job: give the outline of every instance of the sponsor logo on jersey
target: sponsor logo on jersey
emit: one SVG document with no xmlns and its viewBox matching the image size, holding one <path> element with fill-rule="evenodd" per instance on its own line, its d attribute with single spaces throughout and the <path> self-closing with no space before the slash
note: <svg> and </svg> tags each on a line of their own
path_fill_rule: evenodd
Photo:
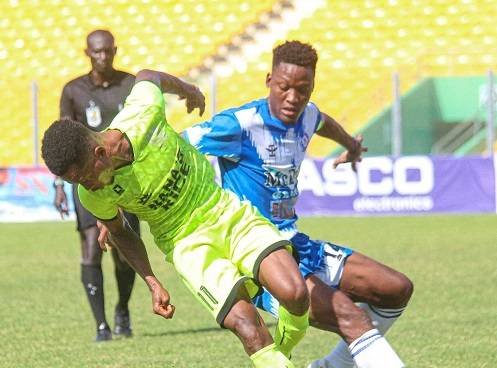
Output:
<svg viewBox="0 0 497 368">
<path fill-rule="evenodd" d="M 113 191 L 119 195 L 122 195 L 120 194 L 124 193 L 125 189 L 118 184 L 115 184 L 112 189 Z"/>
</svg>

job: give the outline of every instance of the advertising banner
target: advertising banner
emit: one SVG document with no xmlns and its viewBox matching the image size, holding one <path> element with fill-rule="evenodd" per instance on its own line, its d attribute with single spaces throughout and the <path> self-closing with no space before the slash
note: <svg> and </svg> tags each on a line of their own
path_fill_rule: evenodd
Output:
<svg viewBox="0 0 497 368">
<path fill-rule="evenodd" d="M 60 215 L 55 209 L 53 204 L 54 200 L 55 192 L 53 185 L 54 176 L 44 167 L 32 168 L 34 167 L 28 167 L 24 168 L 0 168 L 0 222 L 23 222 L 53 220 L 60 219 Z M 66 192 L 71 212 L 71 218 L 75 218 L 74 216 L 71 191 L 70 186 L 66 184 Z"/>
<path fill-rule="evenodd" d="M 480 213 L 496 211 L 495 177 L 493 159 L 478 156 L 458 158 L 450 157 L 406 156 L 398 158 L 384 157 L 365 158 L 358 166 L 357 173 L 353 172 L 350 165 L 341 165 L 336 170 L 332 169 L 333 159 L 321 160 L 308 159 L 303 163 L 299 176 L 300 199 L 297 203 L 297 212 L 301 215 L 353 215 L 445 213 Z"/>
<path fill-rule="evenodd" d="M 357 172 L 353 172 L 350 165 L 342 165 L 333 170 L 333 158 L 323 160 L 308 158 L 304 160 L 299 175 L 299 187 L 300 197 L 297 203 L 297 213 L 301 216 L 321 215 L 325 216 L 348 215 L 403 215 L 433 213 L 496 213 L 496 187 L 494 159 L 477 156 L 457 158 L 453 157 L 407 156 L 395 158 L 382 156 L 366 158 L 359 164 Z M 60 216 L 53 206 L 54 196 L 53 177 L 45 167 L 38 168 L 0 168 L 0 222 L 59 220 Z M 66 188 L 72 220 L 74 216 L 70 186 L 66 184 Z"/>
</svg>

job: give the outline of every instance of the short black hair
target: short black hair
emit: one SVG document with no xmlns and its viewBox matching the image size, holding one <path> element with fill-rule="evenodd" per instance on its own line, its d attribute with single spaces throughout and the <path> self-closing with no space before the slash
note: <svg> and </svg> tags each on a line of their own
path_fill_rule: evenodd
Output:
<svg viewBox="0 0 497 368">
<path fill-rule="evenodd" d="M 64 175 L 73 164 L 80 168 L 87 160 L 92 146 L 90 142 L 93 132 L 82 124 L 69 118 L 63 118 L 52 123 L 50 127 L 45 132 L 42 141 L 42 157 L 49 170 L 55 175 L 60 176 Z"/>
<path fill-rule="evenodd" d="M 294 40 L 292 41 L 287 41 L 284 43 L 279 45 L 273 49 L 273 56 L 272 67 L 273 69 L 278 66 L 282 62 L 311 68 L 315 72 L 318 56 L 316 50 L 309 44 Z"/>
</svg>

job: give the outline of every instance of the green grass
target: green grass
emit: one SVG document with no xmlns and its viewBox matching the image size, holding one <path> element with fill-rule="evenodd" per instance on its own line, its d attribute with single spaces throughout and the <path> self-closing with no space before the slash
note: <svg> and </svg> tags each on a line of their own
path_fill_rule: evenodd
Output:
<svg viewBox="0 0 497 368">
<path fill-rule="evenodd" d="M 162 255 L 153 245 L 148 233 L 145 238 L 155 272 L 170 292 L 177 310 L 173 320 L 167 321 L 152 314 L 149 293 L 141 279 L 137 280 L 131 303 L 132 320 L 135 334 L 134 338 L 98 344 L 92 342 L 95 332 L 89 308 L 79 278 L 79 247 L 73 222 L 64 223 L 0 224 L 0 367 L 207 367 L 250 367 L 250 363 L 236 337 L 227 331 L 219 329 L 208 313 L 188 293 Z M 496 334 L 497 328 L 496 308 L 497 296 L 496 238 L 497 216 L 426 216 L 428 217 L 328 218 L 301 219 L 301 229 L 316 237 L 348 245 L 407 274 L 415 283 L 415 291 L 409 308 L 387 336 L 389 340 L 410 368 L 464 368 L 495 367 L 497 360 Z M 293 354 L 296 367 L 305 367 L 309 361 L 328 352 L 338 339 L 335 335 L 312 329 Z M 112 321 L 112 313 L 117 294 L 110 255 L 103 257 L 108 319 Z"/>
</svg>

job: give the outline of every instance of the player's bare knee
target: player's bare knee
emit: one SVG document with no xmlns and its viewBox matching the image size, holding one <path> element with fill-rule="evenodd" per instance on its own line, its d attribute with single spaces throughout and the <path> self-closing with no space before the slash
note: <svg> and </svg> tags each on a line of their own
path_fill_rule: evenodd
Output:
<svg viewBox="0 0 497 368">
<path fill-rule="evenodd" d="M 309 293 L 306 285 L 303 281 L 301 282 L 296 282 L 286 286 L 281 295 L 279 302 L 288 310 L 294 314 L 300 315 L 307 311 L 309 307 Z"/>
<path fill-rule="evenodd" d="M 390 300 L 388 307 L 397 308 L 405 307 L 408 303 L 412 295 L 414 288 L 412 281 L 408 277 L 401 273 L 397 273 L 395 277 L 389 282 L 390 295 L 385 297 Z"/>
<path fill-rule="evenodd" d="M 96 252 L 91 252 L 91 251 L 82 255 L 81 262 L 82 265 L 87 266 L 92 266 L 96 267 L 101 265 L 101 259 L 102 257 L 100 253 Z"/>
<path fill-rule="evenodd" d="M 87 254 L 81 259 L 81 264 L 85 265 L 86 266 L 99 266 L 101 263 L 101 254 L 100 254 L 96 252 L 91 252 Z"/>
<path fill-rule="evenodd" d="M 399 302 L 403 305 L 401 306 L 406 306 L 408 303 L 412 295 L 414 290 L 414 286 L 411 280 L 406 276 L 402 274 L 400 298 Z"/>
<path fill-rule="evenodd" d="M 82 240 L 81 245 L 82 249 L 81 264 L 89 266 L 97 266 L 101 264 L 102 255 L 102 251 L 98 243 L 97 238 L 87 236 Z"/>
</svg>

